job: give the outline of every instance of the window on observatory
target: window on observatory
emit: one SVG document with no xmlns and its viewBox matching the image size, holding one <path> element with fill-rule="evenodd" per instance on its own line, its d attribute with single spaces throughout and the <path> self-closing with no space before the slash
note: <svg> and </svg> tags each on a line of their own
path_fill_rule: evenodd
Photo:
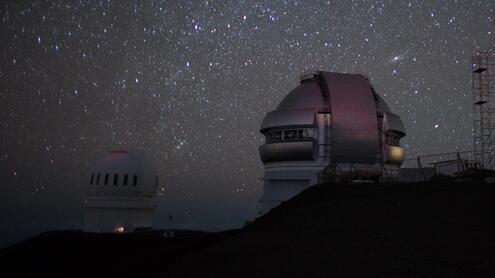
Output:
<svg viewBox="0 0 495 278">
<path fill-rule="evenodd" d="M 114 174 L 114 176 L 113 185 L 116 186 L 118 182 L 118 174 Z"/>
<path fill-rule="evenodd" d="M 300 128 L 298 129 L 292 129 L 278 130 L 270 131 L 266 133 L 266 143 L 274 143 L 286 141 L 299 141 L 314 140 L 314 128 Z"/>
<path fill-rule="evenodd" d="M 100 172 L 99 174 L 98 172 L 96 180 L 96 185 L 99 185 L 100 176 Z"/>
<path fill-rule="evenodd" d="M 133 178 L 133 186 L 136 186 L 137 184 L 137 175 L 134 175 Z"/>
<path fill-rule="evenodd" d="M 266 134 L 266 142 L 269 143 L 273 143 L 282 141 L 282 130 L 274 130 L 276 131 L 271 131 L 267 133 Z"/>
<path fill-rule="evenodd" d="M 313 139 L 314 137 L 314 132 L 313 128 L 306 128 L 302 130 L 303 132 L 302 137 L 305 138 Z"/>
<path fill-rule="evenodd" d="M 91 177 L 90 181 L 90 185 L 93 185 L 94 179 L 94 174 L 92 174 Z"/>
<path fill-rule="evenodd" d="M 392 146 L 400 146 L 399 142 L 400 140 L 400 136 L 397 136 L 399 135 L 388 133 L 390 134 L 386 134 L 385 139 L 385 143 Z"/>
<path fill-rule="evenodd" d="M 108 181 L 109 175 L 108 172 L 106 175 L 105 173 L 104 185 L 108 185 Z"/>
<path fill-rule="evenodd" d="M 128 178 L 128 174 L 125 174 L 124 177 L 123 185 L 126 186 L 127 186 Z"/>
<path fill-rule="evenodd" d="M 284 141 L 290 141 L 298 139 L 298 131 L 300 130 L 294 129 L 292 130 L 284 130 L 283 133 L 283 137 Z"/>
</svg>

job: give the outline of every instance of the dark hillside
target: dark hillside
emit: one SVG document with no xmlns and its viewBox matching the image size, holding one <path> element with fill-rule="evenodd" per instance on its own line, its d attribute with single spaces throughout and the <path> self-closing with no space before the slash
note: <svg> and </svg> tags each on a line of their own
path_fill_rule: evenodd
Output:
<svg viewBox="0 0 495 278">
<path fill-rule="evenodd" d="M 0 251 L 0 277 L 137 277 L 156 277 L 183 256 L 191 252 L 196 252 L 236 232 L 236 230 L 213 234 L 190 231 L 181 231 L 181 233 L 187 235 L 174 238 L 164 238 L 159 230 L 152 233 L 112 234 L 85 233 L 78 231 L 56 231 L 43 233 L 35 237 Z"/>
<path fill-rule="evenodd" d="M 171 275 L 179 277 L 184 276 L 235 277 L 316 277 L 493 277 L 495 262 L 494 220 L 495 212 L 494 200 L 495 185 L 478 182 L 445 184 L 441 183 L 385 185 L 381 184 L 321 185 L 312 187 L 264 216 L 244 231 L 196 254 L 190 255 L 172 268 Z"/>
<path fill-rule="evenodd" d="M 457 183 L 450 181 L 438 181 L 421 184 L 397 184 L 393 185 L 375 184 L 319 185 L 310 188 L 273 210 L 244 229 L 212 234 L 192 234 L 186 237 L 164 239 L 161 233 L 139 234 L 89 234 L 78 232 L 64 231 L 47 233 L 0 251 L 0 277 L 105 277 L 109 276 L 124 277 L 307 277 L 495 277 L 495 226 L 493 222 L 495 218 L 495 184 L 485 184 L 480 181 Z"/>
</svg>

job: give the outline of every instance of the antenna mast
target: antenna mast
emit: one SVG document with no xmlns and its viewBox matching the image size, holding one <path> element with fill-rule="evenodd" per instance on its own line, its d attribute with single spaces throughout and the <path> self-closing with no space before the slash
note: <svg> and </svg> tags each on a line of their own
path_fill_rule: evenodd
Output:
<svg viewBox="0 0 495 278">
<path fill-rule="evenodd" d="M 495 153 L 495 41 L 488 51 L 481 51 L 476 55 L 472 57 L 472 87 L 473 109 L 473 143 L 475 159 L 477 163 L 479 163 L 481 168 L 486 169 L 495 169 L 495 161 L 494 157 Z M 495 19 L 491 18 L 494 25 L 495 32 Z M 495 33 L 492 35 L 495 37 Z"/>
</svg>

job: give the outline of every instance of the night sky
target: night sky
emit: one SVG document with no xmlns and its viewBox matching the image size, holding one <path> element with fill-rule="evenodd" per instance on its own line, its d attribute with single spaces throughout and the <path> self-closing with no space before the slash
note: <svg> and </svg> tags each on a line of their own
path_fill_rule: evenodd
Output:
<svg viewBox="0 0 495 278">
<path fill-rule="evenodd" d="M 377 92 L 382 95 L 394 112 L 402 116 L 408 135 L 402 142 L 408 157 L 424 154 L 471 149 L 471 55 L 491 47 L 493 40 L 495 1 L 347 1 L 338 1 L 130 1 L 5 1 L 1 4 L 0 47 L 0 240 L 0 245 L 49 229 L 82 228 L 82 203 L 84 185 L 89 182 L 90 166 L 109 149 L 125 147 L 143 150 L 156 166 L 160 182 L 156 226 L 163 227 L 171 213 L 179 227 L 218 230 L 239 226 L 255 216 L 262 191 L 262 164 L 258 156 L 258 147 L 262 142 L 259 126 L 265 113 L 275 108 L 280 100 L 297 84 L 301 73 L 316 70 L 362 73 L 369 77 Z"/>
</svg>

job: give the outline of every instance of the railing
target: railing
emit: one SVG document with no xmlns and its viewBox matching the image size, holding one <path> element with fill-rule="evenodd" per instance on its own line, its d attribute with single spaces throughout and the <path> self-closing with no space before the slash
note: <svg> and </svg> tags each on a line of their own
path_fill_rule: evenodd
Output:
<svg viewBox="0 0 495 278">
<path fill-rule="evenodd" d="M 473 171 L 481 169 L 481 164 L 476 158 L 476 151 L 457 151 L 458 152 L 435 153 L 437 154 L 422 155 L 412 158 L 405 159 L 401 167 L 399 177 L 399 181 L 406 182 L 418 182 L 427 181 L 436 176 L 442 175 L 443 176 L 461 176 L 469 173 Z"/>
<path fill-rule="evenodd" d="M 450 177 L 462 176 L 482 169 L 481 164 L 476 158 L 475 151 L 470 151 L 462 151 L 450 152 L 422 155 L 412 158 L 405 159 L 400 169 L 387 168 L 384 164 L 382 167 L 356 167 L 351 163 L 343 165 L 337 165 L 329 166 L 319 174 L 319 179 L 320 183 L 330 183 L 350 181 L 357 179 L 365 179 L 374 180 L 380 182 L 420 182 L 427 181 L 436 176 L 452 176 Z"/>
<path fill-rule="evenodd" d="M 329 166 L 325 168 L 325 170 L 320 173 L 318 177 L 320 183 L 331 183 L 352 182 L 358 180 L 365 180 L 383 183 L 392 182 L 397 182 L 397 178 L 399 174 L 399 169 L 386 168 L 384 164 L 380 167 L 372 166 L 367 167 L 362 165 L 356 166 L 352 163 L 347 163 L 345 164 L 338 164 L 333 166 Z"/>
</svg>

